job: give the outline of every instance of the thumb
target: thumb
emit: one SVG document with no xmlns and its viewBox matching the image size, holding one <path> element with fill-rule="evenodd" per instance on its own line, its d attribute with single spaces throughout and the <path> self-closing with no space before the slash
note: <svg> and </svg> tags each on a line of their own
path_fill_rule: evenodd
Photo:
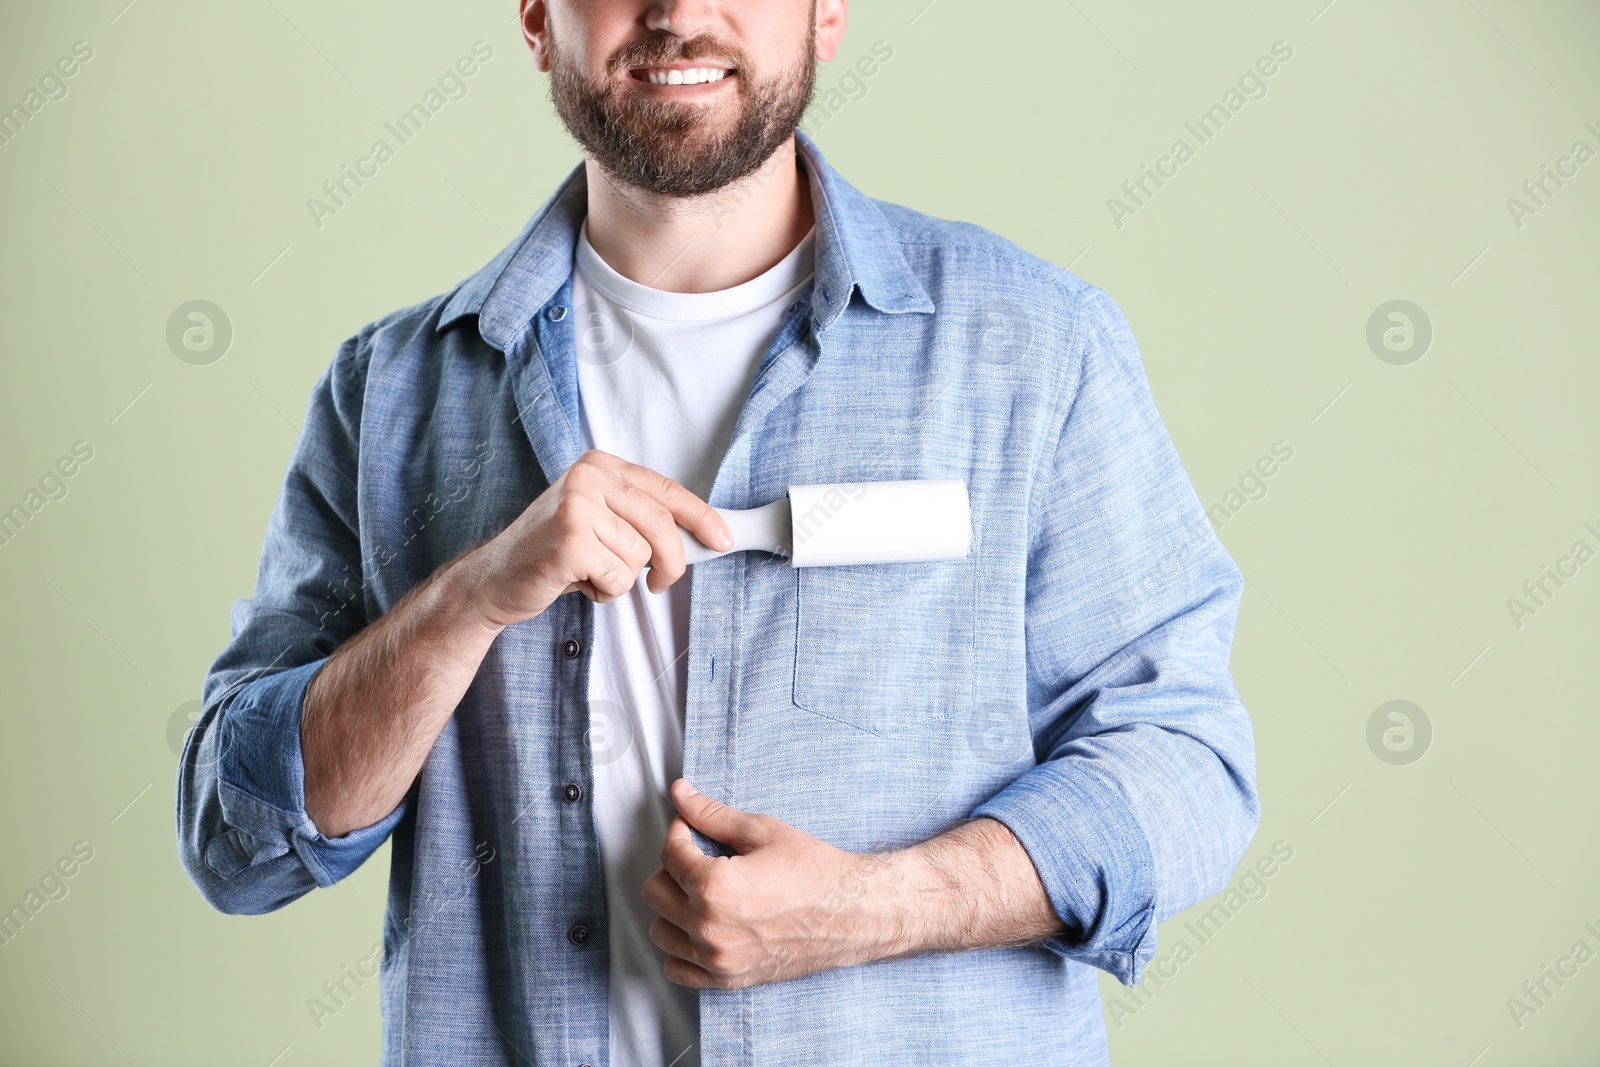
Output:
<svg viewBox="0 0 1600 1067">
<path fill-rule="evenodd" d="M 706 836 L 732 846 L 741 853 L 767 843 L 769 839 L 765 824 L 767 817 L 742 811 L 700 793 L 685 779 L 679 778 L 672 786 L 672 799 L 687 822 Z"/>
</svg>

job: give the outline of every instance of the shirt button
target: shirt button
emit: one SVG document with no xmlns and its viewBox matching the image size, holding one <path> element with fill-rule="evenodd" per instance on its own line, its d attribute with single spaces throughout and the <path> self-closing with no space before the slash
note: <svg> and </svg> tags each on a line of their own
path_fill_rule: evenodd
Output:
<svg viewBox="0 0 1600 1067">
<path fill-rule="evenodd" d="M 590 938 L 590 931 L 585 925 L 575 925 L 569 929 L 567 936 L 570 942 L 580 947 L 587 944 Z"/>
<path fill-rule="evenodd" d="M 565 318 L 568 310 L 564 305 L 555 304 L 548 307 L 546 311 L 547 318 L 551 321 L 560 321 Z"/>
<path fill-rule="evenodd" d="M 583 795 L 581 787 L 574 783 L 566 785 L 563 791 L 563 795 L 566 801 L 571 802 L 577 802 Z"/>
<path fill-rule="evenodd" d="M 569 659 L 578 657 L 582 649 L 581 643 L 574 639 L 568 638 L 561 647 L 562 653 Z"/>
<path fill-rule="evenodd" d="M 788 310 L 791 314 L 799 311 L 805 306 L 803 301 L 797 301 L 791 305 Z"/>
</svg>

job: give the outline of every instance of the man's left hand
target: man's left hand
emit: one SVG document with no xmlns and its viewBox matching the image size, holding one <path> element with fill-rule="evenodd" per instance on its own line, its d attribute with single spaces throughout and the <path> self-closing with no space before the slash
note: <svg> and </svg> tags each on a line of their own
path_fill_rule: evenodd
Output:
<svg viewBox="0 0 1600 1067">
<path fill-rule="evenodd" d="M 648 931 L 652 942 L 669 955 L 663 973 L 672 982 L 694 988 L 738 988 L 797 977 L 830 968 L 848 966 L 892 954 L 894 909 L 882 908 L 882 881 L 891 862 L 890 855 L 866 855 L 843 851 L 772 816 L 740 811 L 697 792 L 681 778 L 672 785 L 672 798 L 680 813 L 668 828 L 660 866 L 643 885 L 641 893 L 657 914 Z M 690 827 L 735 849 L 735 856 L 708 856 L 693 842 Z"/>
</svg>

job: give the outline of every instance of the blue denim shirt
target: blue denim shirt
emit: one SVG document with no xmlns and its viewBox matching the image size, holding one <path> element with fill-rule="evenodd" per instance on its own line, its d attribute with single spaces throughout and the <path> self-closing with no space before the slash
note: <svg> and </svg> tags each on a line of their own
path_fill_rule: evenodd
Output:
<svg viewBox="0 0 1600 1067">
<path fill-rule="evenodd" d="M 1033 946 L 914 956 L 700 996 L 701 1060 L 705 1066 L 808 1064 L 1098 1064 L 1107 1060 L 1096 968 L 1132 985 L 1156 949 L 1157 923 L 1223 887 L 1258 824 L 1252 731 L 1227 667 L 1243 579 L 1212 531 L 1155 408 L 1129 326 L 1105 293 L 987 231 L 870 199 L 842 180 L 802 132 L 798 142 L 818 223 L 814 289 L 793 307 L 761 364 L 708 497 L 716 507 L 753 508 L 783 496 L 787 485 L 921 478 L 963 478 L 973 507 L 972 551 L 960 561 L 795 569 L 778 556 L 739 552 L 693 566 L 683 769 L 704 794 L 777 817 L 843 849 L 874 853 L 912 845 L 979 815 L 1003 821 L 1024 845 L 1067 932 Z M 503 529 L 581 454 L 569 273 L 587 194 L 580 166 L 494 260 L 451 292 L 376 320 L 346 340 L 318 381 L 266 535 L 253 597 L 233 604 L 231 640 L 210 668 L 179 770 L 177 825 L 182 862 L 207 901 L 227 913 L 262 914 L 340 880 L 392 839 L 388 909 L 382 937 L 308 1009 L 321 1019 L 369 979 L 381 986 L 384 1064 L 605 1066 L 608 1062 L 607 926 L 585 730 L 593 604 L 577 592 L 500 633 L 405 799 L 381 821 L 337 839 L 322 835 L 305 813 L 299 727 L 304 689 L 332 652 L 446 560 Z"/>
</svg>

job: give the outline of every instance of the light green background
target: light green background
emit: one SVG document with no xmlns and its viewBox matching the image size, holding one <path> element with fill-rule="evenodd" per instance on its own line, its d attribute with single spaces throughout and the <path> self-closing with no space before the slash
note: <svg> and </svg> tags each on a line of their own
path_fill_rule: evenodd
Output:
<svg viewBox="0 0 1600 1067">
<path fill-rule="evenodd" d="M 897 1 L 857 4 L 840 59 L 820 73 L 825 88 L 880 38 L 895 56 L 817 135 L 833 163 L 869 194 L 988 226 L 1108 290 L 1132 322 L 1159 406 L 1203 502 L 1212 506 L 1280 439 L 1295 455 L 1220 532 L 1248 579 L 1232 664 L 1256 728 L 1264 818 L 1249 860 L 1285 840 L 1294 857 L 1203 947 L 1175 919 L 1162 929 L 1163 954 L 1185 939 L 1196 953 L 1137 1013 L 1108 1021 L 1118 1064 L 1580 1064 L 1600 1049 L 1600 962 L 1591 962 L 1519 1029 L 1506 1002 L 1600 923 L 1600 864 L 1595 855 L 1599 563 L 1589 563 L 1519 629 L 1505 603 L 1600 521 L 1595 446 L 1600 161 L 1590 163 L 1519 229 L 1505 201 L 1580 138 L 1600 150 L 1600 5 L 1581 1 L 1205 3 Z M 33 1064 L 346 1064 L 376 1061 L 380 1026 L 375 985 L 318 1030 L 305 1002 L 380 935 L 387 851 L 343 883 L 263 918 L 212 913 L 178 866 L 169 724 L 227 638 L 229 603 L 250 592 L 262 534 L 313 383 L 342 340 L 376 316 L 448 289 L 500 249 L 576 160 L 522 44 L 511 3 L 98 0 L 0 8 L 0 104 L 11 105 L 80 38 L 96 55 L 0 154 L 3 242 L 0 509 L 17 502 L 78 439 L 96 456 L 1 554 L 0 909 L 12 906 L 80 839 L 96 856 L 0 955 L 0 1061 Z M 319 231 L 304 204 L 480 38 L 495 49 L 483 72 Z M 1119 229 L 1105 203 L 1279 39 L 1295 54 L 1228 126 Z M 236 334 L 227 356 L 209 367 L 181 363 L 164 340 L 168 315 L 197 297 L 224 307 Z M 1435 329 L 1430 351 L 1408 367 L 1380 362 L 1364 339 L 1369 314 L 1396 297 L 1420 304 Z M 1368 716 L 1397 697 L 1422 706 L 1435 732 L 1425 759 L 1393 767 L 1367 747 Z"/>
</svg>

